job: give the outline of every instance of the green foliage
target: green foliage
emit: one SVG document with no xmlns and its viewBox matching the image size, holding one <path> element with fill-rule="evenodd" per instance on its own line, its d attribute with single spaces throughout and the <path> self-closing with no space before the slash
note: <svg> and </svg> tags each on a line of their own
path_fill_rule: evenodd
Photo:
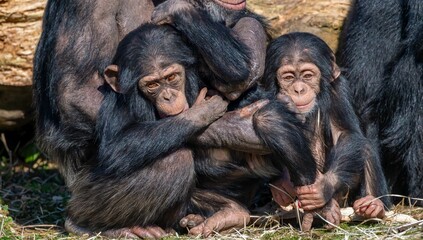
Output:
<svg viewBox="0 0 423 240">
<path fill-rule="evenodd" d="M 41 154 L 34 142 L 30 142 L 30 143 L 23 147 L 24 148 L 19 149 L 18 154 L 23 158 L 25 163 L 29 163 L 34 162 L 39 158 Z"/>
</svg>

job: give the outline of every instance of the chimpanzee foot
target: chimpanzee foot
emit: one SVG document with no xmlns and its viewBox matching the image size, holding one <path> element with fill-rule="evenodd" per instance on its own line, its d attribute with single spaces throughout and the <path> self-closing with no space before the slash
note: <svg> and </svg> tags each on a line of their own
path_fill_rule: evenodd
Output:
<svg viewBox="0 0 423 240">
<path fill-rule="evenodd" d="M 340 209 L 338 202 L 334 199 L 332 199 L 322 208 L 321 213 L 323 218 L 327 221 L 331 223 L 332 224 L 326 224 L 323 226 L 327 229 L 332 229 L 334 228 L 340 224 L 341 217 L 342 217 Z"/>
<path fill-rule="evenodd" d="M 125 228 L 113 230 L 108 230 L 100 234 L 107 237 L 116 238 L 123 238 L 121 237 L 130 238 L 134 238 L 153 239 L 157 239 L 162 238 L 170 234 L 158 226 L 149 226 L 147 227 L 137 227 Z"/>
<path fill-rule="evenodd" d="M 196 214 L 190 214 L 181 219 L 179 223 L 182 228 L 193 228 L 199 225 L 205 221 L 205 219 L 203 216 Z"/>
<path fill-rule="evenodd" d="M 231 206 L 221 210 L 215 213 L 215 214 L 208 218 L 199 225 L 189 230 L 189 234 L 191 235 L 207 237 L 216 232 L 225 232 L 235 228 L 241 228 L 245 226 L 245 225 L 249 223 L 250 217 L 249 213 L 246 209 L 235 203 L 231 203 Z"/>
<path fill-rule="evenodd" d="M 99 233 L 99 235 L 112 238 L 140 238 L 157 239 L 162 238 L 172 233 L 172 230 L 166 231 L 161 228 L 157 226 L 150 226 L 146 227 L 137 227 L 125 228 L 109 230 L 104 231 Z M 65 229 L 70 233 L 78 235 L 83 235 L 94 236 L 98 234 L 85 228 L 76 225 L 72 220 L 68 218 L 65 222 Z"/>
<path fill-rule="evenodd" d="M 75 224 L 73 220 L 69 218 L 66 218 L 64 226 L 66 231 L 69 233 L 70 233 L 81 236 L 83 235 L 87 235 L 91 236 L 95 234 L 91 231 L 85 228 L 79 226 Z"/>
<path fill-rule="evenodd" d="M 302 224 L 301 222 L 301 227 L 302 231 L 307 232 L 311 230 L 314 219 L 314 214 L 311 212 L 307 212 L 303 215 Z"/>
</svg>

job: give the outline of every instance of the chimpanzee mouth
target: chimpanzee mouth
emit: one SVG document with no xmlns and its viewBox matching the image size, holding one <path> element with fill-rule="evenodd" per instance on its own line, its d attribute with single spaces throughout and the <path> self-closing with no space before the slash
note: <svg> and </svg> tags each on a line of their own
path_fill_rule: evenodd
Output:
<svg viewBox="0 0 423 240">
<path fill-rule="evenodd" d="M 159 116 L 161 119 L 164 118 L 175 116 L 180 114 L 185 111 L 189 109 L 189 107 L 188 103 L 186 104 L 185 104 L 184 108 L 181 109 L 171 113 L 165 113 L 159 112 Z"/>
<path fill-rule="evenodd" d="M 240 10 L 244 10 L 246 7 L 246 0 L 216 0 L 217 3 L 227 9 L 238 11 Z"/>
<path fill-rule="evenodd" d="M 296 106 L 299 111 L 299 112 L 303 113 L 308 112 L 311 110 L 314 105 L 315 101 L 313 100 L 307 103 L 299 103 L 297 104 L 296 102 Z"/>
</svg>

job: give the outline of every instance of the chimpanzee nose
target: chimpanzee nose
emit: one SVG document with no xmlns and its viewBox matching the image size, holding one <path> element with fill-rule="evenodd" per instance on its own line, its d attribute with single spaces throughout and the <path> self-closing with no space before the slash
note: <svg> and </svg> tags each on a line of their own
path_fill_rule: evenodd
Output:
<svg viewBox="0 0 423 240">
<path fill-rule="evenodd" d="M 172 99 L 172 93 L 170 91 L 166 90 L 165 90 L 163 94 L 164 95 L 162 95 L 164 100 L 168 101 Z"/>
<path fill-rule="evenodd" d="M 303 95 L 305 92 L 305 86 L 304 88 L 303 84 L 296 84 L 294 87 L 294 89 L 295 93 L 299 95 Z"/>
</svg>

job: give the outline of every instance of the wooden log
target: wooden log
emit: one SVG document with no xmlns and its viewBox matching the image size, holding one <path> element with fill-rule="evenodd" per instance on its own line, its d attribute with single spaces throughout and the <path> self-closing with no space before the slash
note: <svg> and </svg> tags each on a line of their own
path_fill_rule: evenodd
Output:
<svg viewBox="0 0 423 240">
<path fill-rule="evenodd" d="M 272 29 L 272 36 L 276 37 L 284 33 L 296 31 L 303 31 L 313 33 L 325 40 L 335 52 L 338 44 L 338 38 L 345 18 L 348 12 L 350 6 L 353 0 L 248 0 L 249 6 L 254 12 L 265 16 L 269 19 Z"/>
<path fill-rule="evenodd" d="M 41 20 L 43 15 L 43 11 L 46 1 L 32 0 L 0 0 L 0 130 L 11 130 L 16 129 L 29 122 L 32 118 L 32 96 L 31 92 L 32 76 L 32 67 L 33 55 L 41 30 Z"/>
</svg>

